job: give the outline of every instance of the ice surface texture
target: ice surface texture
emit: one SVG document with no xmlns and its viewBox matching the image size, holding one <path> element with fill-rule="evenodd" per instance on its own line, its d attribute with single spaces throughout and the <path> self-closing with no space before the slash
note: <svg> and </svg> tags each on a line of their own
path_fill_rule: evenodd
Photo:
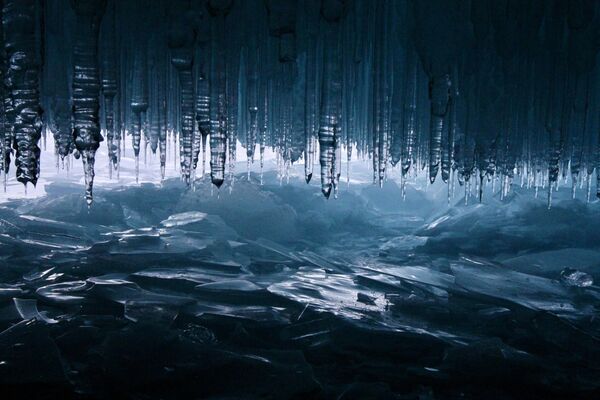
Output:
<svg viewBox="0 0 600 400">
<path fill-rule="evenodd" d="M 87 0 L 7 1 L 3 1 L 0 106 L 0 146 L 4 178 L 11 177 L 10 164 L 15 162 L 16 180 L 37 183 L 41 155 L 37 142 L 49 132 L 53 133 L 57 164 L 71 166 L 71 154 L 83 158 L 87 201 L 92 200 L 96 150 L 105 136 L 110 166 L 107 174 L 119 176 L 121 159 L 131 145 L 138 169 L 146 167 L 147 150 L 160 153 L 160 172 L 164 179 L 167 163 L 178 166 L 183 181 L 191 188 L 209 172 L 213 185 L 234 184 L 238 140 L 245 149 L 248 167 L 258 158 L 262 167 L 266 148 L 275 151 L 281 181 L 287 178 L 293 163 L 304 163 L 306 182 L 312 180 L 314 165 L 318 159 L 323 196 L 336 195 L 345 168 L 346 182 L 351 182 L 350 160 L 371 160 L 373 181 L 382 186 L 393 171 L 390 166 L 400 166 L 402 179 L 425 175 L 433 184 L 439 175 L 447 185 L 450 200 L 462 185 L 467 203 L 471 196 L 481 201 L 488 182 L 505 197 L 515 184 L 543 190 L 549 207 L 559 185 L 569 185 L 573 196 L 591 200 L 594 189 L 600 197 L 598 166 L 600 155 L 599 85 L 600 7 L 598 1 L 525 0 L 521 2 L 445 0 L 410 1 L 406 0 L 155 0 L 150 8 L 140 0 Z"/>
<path fill-rule="evenodd" d="M 32 398 L 39 394 L 64 398 L 343 398 L 438 399 L 523 398 L 523 387 L 529 388 L 528 399 L 595 398 L 600 392 L 598 290 L 600 248 L 598 204 L 573 203 L 568 192 L 548 211 L 545 202 L 520 188 L 501 202 L 497 193 L 490 204 L 464 206 L 462 200 L 448 210 L 443 186 L 439 182 L 426 193 L 408 182 L 406 203 L 400 202 L 402 188 L 391 180 L 381 189 L 366 183 L 353 185 L 334 204 L 319 195 L 319 185 L 306 185 L 301 174 L 281 187 L 276 172 L 265 173 L 263 186 L 238 176 L 235 191 L 211 196 L 207 180 L 190 192 L 173 178 L 161 186 L 148 184 L 123 189 L 96 187 L 94 206 L 89 210 L 77 184 L 50 184 L 45 198 L 7 202 L 0 209 L 0 383 L 6 393 Z"/>
</svg>

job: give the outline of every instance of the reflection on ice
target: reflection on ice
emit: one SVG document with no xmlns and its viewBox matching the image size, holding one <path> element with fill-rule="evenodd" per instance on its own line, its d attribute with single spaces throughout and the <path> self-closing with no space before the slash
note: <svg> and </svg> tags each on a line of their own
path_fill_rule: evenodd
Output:
<svg viewBox="0 0 600 400">
<path fill-rule="evenodd" d="M 593 280 L 592 276 L 586 273 L 567 267 L 561 273 L 561 278 L 563 282 L 570 286 L 581 287 L 588 287 L 593 285 Z"/>
</svg>

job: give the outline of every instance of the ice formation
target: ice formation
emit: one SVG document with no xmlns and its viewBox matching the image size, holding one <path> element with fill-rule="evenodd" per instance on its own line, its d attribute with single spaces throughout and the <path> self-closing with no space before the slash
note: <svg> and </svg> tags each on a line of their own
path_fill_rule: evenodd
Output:
<svg viewBox="0 0 600 400">
<path fill-rule="evenodd" d="M 600 202 L 593 198 L 600 193 L 600 1 L 585 0 L 0 0 L 0 172 L 8 188 L 0 196 L 0 388 L 3 398 L 118 399 L 412 399 L 600 399 Z M 21 188 L 37 184 L 36 188 L 23 196 Z"/>
<path fill-rule="evenodd" d="M 37 184 L 40 161 L 40 134 L 53 133 L 58 165 L 73 156 L 84 161 L 86 198 L 91 202 L 96 150 L 104 139 L 112 169 L 118 172 L 120 156 L 131 146 L 139 169 L 140 153 L 159 152 L 162 176 L 169 158 L 179 164 L 181 176 L 188 186 L 205 177 L 208 152 L 211 181 L 218 187 L 235 176 L 237 141 L 244 145 L 249 164 L 259 159 L 262 166 L 265 148 L 276 151 L 280 175 L 285 177 L 293 163 L 304 163 L 306 182 L 312 180 L 314 164 L 319 161 L 322 192 L 327 197 L 337 192 L 344 163 L 356 159 L 371 159 L 374 182 L 382 185 L 395 165 L 404 179 L 417 175 L 427 176 L 432 184 L 439 176 L 448 186 L 449 197 L 454 195 L 457 184 L 465 187 L 465 197 L 480 197 L 489 181 L 506 197 L 513 184 L 546 190 L 549 207 L 559 185 L 570 184 L 573 198 L 581 187 L 588 202 L 594 187 L 600 197 L 599 150 L 600 71 L 597 60 L 600 31 L 600 6 L 593 0 L 562 1 L 362 0 L 157 0 L 148 8 L 139 0 L 21 0 L 2 3 L 1 105 L 0 109 L 2 170 L 6 180 L 13 159 L 19 182 Z M 168 152 L 168 139 L 179 146 Z"/>
<path fill-rule="evenodd" d="M 4 53 L 6 58 L 4 74 L 4 96 L 10 99 L 10 105 L 4 104 L 4 114 L 6 118 L 3 131 L 4 140 L 2 140 L 5 158 L 4 170 L 8 169 L 9 145 L 15 148 L 15 163 L 17 180 L 25 185 L 30 182 L 35 185 L 40 172 L 39 160 L 40 156 L 40 149 L 38 145 L 42 129 L 39 87 L 39 65 L 41 61 L 40 56 L 37 51 L 36 34 L 36 1 L 25 1 L 15 0 L 5 2 L 3 12 Z"/>
<path fill-rule="evenodd" d="M 75 158 L 82 158 L 85 177 L 85 195 L 89 205 L 92 201 L 92 195 L 94 175 L 95 154 L 103 138 L 100 132 L 99 111 L 100 82 L 98 61 L 97 57 L 99 29 L 105 6 L 105 0 L 75 0 L 71 3 L 77 19 L 74 31 L 72 92 L 71 97 L 73 134 L 75 146 Z"/>
</svg>

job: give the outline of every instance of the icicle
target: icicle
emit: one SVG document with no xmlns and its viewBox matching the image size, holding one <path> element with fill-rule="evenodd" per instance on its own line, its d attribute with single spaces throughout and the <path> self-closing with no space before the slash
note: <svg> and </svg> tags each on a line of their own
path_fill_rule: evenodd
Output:
<svg viewBox="0 0 600 400">
<path fill-rule="evenodd" d="M 416 125 L 417 89 L 417 59 L 416 55 L 411 53 L 409 56 L 409 64 L 407 70 L 407 82 L 405 100 L 404 104 L 406 108 L 404 112 L 404 137 L 402 159 L 402 175 L 406 176 L 412 164 L 414 155 L 413 156 L 415 142 L 415 138 L 417 134 Z"/>
<path fill-rule="evenodd" d="M 219 188 L 228 174 L 230 192 L 234 186 L 238 138 L 247 156 L 245 177 L 250 181 L 253 161 L 260 159 L 260 184 L 264 182 L 267 155 L 274 154 L 277 178 L 282 185 L 294 175 L 294 163 L 303 160 L 305 182 L 310 183 L 318 151 L 322 193 L 327 197 L 338 195 L 342 169 L 349 187 L 353 156 L 370 164 L 374 184 L 382 185 L 388 179 L 399 178 L 403 199 L 411 182 L 426 178 L 428 191 L 440 173 L 450 205 L 458 183 L 465 186 L 465 204 L 490 192 L 502 200 L 509 199 L 513 182 L 536 197 L 546 189 L 548 207 L 560 185 L 570 185 L 570 196 L 576 199 L 578 186 L 589 201 L 598 179 L 598 81 L 595 11 L 590 2 L 554 2 L 546 7 L 536 3 L 525 8 L 512 1 L 506 8 L 484 2 L 470 2 L 466 8 L 448 0 L 408 1 L 283 0 L 249 1 L 217 0 L 173 0 L 144 7 L 141 0 L 71 0 L 75 16 L 63 10 L 63 1 L 4 0 L 0 63 L 0 173 L 5 186 L 12 157 L 16 156 L 17 180 L 34 184 L 39 174 L 39 139 L 48 131 L 54 136 L 54 168 L 69 175 L 73 155 L 84 163 L 87 201 L 92 199 L 95 153 L 104 134 L 107 139 L 109 177 L 120 176 L 120 158 L 126 156 L 135 157 L 136 181 L 140 172 L 140 150 L 143 145 L 143 167 L 154 168 L 152 154 L 159 150 L 161 180 L 165 179 L 167 161 L 171 161 L 189 187 L 205 175 L 209 156 L 211 181 Z M 99 29 L 104 7 L 108 10 Z"/>
<path fill-rule="evenodd" d="M 202 177 L 205 177 L 206 160 L 207 138 L 210 132 L 210 100 L 209 96 L 210 92 L 209 80 L 207 76 L 208 74 L 207 70 L 209 66 L 209 62 L 210 58 L 208 52 L 208 45 L 203 50 L 203 54 L 204 56 L 201 62 L 200 73 L 198 80 L 196 99 L 197 99 L 196 108 L 196 117 L 199 131 L 201 136 L 202 160 Z"/>
<path fill-rule="evenodd" d="M 225 18 L 229 11 L 230 2 L 209 1 L 209 10 L 212 16 L 211 25 L 213 41 L 211 51 L 211 101 L 214 101 L 214 107 L 211 106 L 211 131 L 210 140 L 211 158 L 210 162 L 211 168 L 211 181 L 219 189 L 223 183 L 225 171 L 227 138 L 227 120 L 228 116 L 227 107 L 226 55 L 225 54 Z"/>
<path fill-rule="evenodd" d="M 13 139 L 12 108 L 12 96 L 7 91 L 8 85 L 5 84 L 6 66 L 6 55 L 4 39 L 3 25 L 0 20 L 0 174 L 3 178 L 3 189 L 6 193 L 7 176 L 10 166 L 11 146 Z"/>
<path fill-rule="evenodd" d="M 442 135 L 444 128 L 444 121 L 448 108 L 450 85 L 450 80 L 449 75 L 441 75 L 443 76 L 434 77 L 430 83 L 431 110 L 430 129 L 429 169 L 429 178 L 432 184 L 434 182 L 438 173 L 441 161 L 442 147 Z"/>
<path fill-rule="evenodd" d="M 322 192 L 327 199 L 335 188 L 336 149 L 339 145 L 339 133 L 341 121 L 341 71 L 338 40 L 339 32 L 339 20 L 342 14 L 342 3 L 334 0 L 323 0 L 321 12 L 323 18 L 327 22 L 325 44 L 325 52 L 323 82 L 320 116 L 319 138 Z"/>
<path fill-rule="evenodd" d="M 319 63 L 317 58 L 318 48 L 318 23 L 319 15 L 317 10 L 308 9 L 309 14 L 306 19 L 307 39 L 308 44 L 307 55 L 305 66 L 305 115 L 304 119 L 305 139 L 305 160 L 304 171 L 306 184 L 312 180 L 315 153 L 315 138 L 317 135 L 319 120 L 317 114 L 319 102 L 318 94 L 319 78 L 318 69 Z"/>
<path fill-rule="evenodd" d="M 133 66 L 133 75 L 131 103 L 131 110 L 133 114 L 132 137 L 132 144 L 136 165 L 136 182 L 138 181 L 139 175 L 139 162 L 140 146 L 142 135 L 145 132 L 146 120 L 145 116 L 149 106 L 147 75 L 147 50 L 145 44 L 145 40 L 141 40 L 135 54 Z M 144 155 L 145 153 L 145 142 L 144 140 Z"/>
<path fill-rule="evenodd" d="M 9 118 L 14 124 L 14 132 L 8 132 L 8 139 L 4 141 L 5 147 L 14 136 L 14 146 L 16 150 L 15 160 L 17 180 L 25 185 L 29 182 L 36 185 L 40 170 L 40 149 L 38 145 L 41 135 L 42 123 L 41 116 L 42 112 L 39 100 L 39 69 L 37 63 L 35 33 L 35 0 L 7 0 L 4 6 L 3 13 L 3 28 L 5 36 L 5 47 L 9 64 L 7 70 L 6 85 L 12 101 Z M 8 170 L 9 154 L 6 148 L 4 152 L 5 166 L 5 174 Z"/>
<path fill-rule="evenodd" d="M 103 30 L 101 52 L 101 74 L 102 92 L 104 103 L 104 125 L 106 130 L 106 134 L 109 162 L 109 172 L 112 178 L 112 168 L 117 169 L 119 160 L 118 153 L 119 147 L 118 143 L 119 139 L 116 133 L 114 100 L 117 93 L 117 78 L 116 55 L 115 20 L 115 12 L 116 4 L 113 0 L 105 18 L 105 26 Z"/>
<path fill-rule="evenodd" d="M 179 148 L 181 172 L 181 176 L 187 186 L 190 187 L 191 183 L 192 155 L 194 118 L 194 86 L 192 76 L 193 54 L 193 47 L 195 39 L 194 31 L 190 21 L 186 19 L 191 15 L 187 14 L 189 5 L 183 2 L 177 4 L 179 8 L 174 8 L 171 13 L 168 41 L 169 47 L 171 51 L 171 62 L 177 71 L 179 82 L 180 119 L 181 129 L 179 135 Z"/>
<path fill-rule="evenodd" d="M 97 55 L 99 26 L 104 11 L 105 1 L 101 0 L 73 0 L 71 3 L 77 16 L 77 23 L 75 33 L 75 42 L 73 54 L 74 69 L 72 102 L 73 106 L 73 120 L 75 146 L 83 161 L 86 190 L 86 200 L 89 206 L 93 200 L 92 191 L 93 187 L 95 154 L 102 139 L 98 122 L 99 98 L 100 87 Z"/>
</svg>

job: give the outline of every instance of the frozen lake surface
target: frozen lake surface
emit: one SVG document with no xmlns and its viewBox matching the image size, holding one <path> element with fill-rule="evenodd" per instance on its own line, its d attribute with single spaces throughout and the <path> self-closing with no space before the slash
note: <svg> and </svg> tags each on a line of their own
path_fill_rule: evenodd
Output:
<svg viewBox="0 0 600 400">
<path fill-rule="evenodd" d="M 594 283 L 600 279 L 600 204 L 558 199 L 549 211 L 544 200 L 518 188 L 504 201 L 490 195 L 483 204 L 466 205 L 457 197 L 454 207 L 447 206 L 443 186 L 421 190 L 409 183 L 405 202 L 393 179 L 380 188 L 364 183 L 355 183 L 336 200 L 324 200 L 317 185 L 307 185 L 297 176 L 281 186 L 274 172 L 268 172 L 261 187 L 254 172 L 249 183 L 245 174 L 238 175 L 234 189 L 211 190 L 208 182 L 198 183 L 196 191 L 187 191 L 177 179 L 134 186 L 98 185 L 93 206 L 88 210 L 80 185 L 63 181 L 46 184 L 44 196 L 4 201 L 0 208 L 0 380 L 3 390 L 28 398 L 116 398 L 117 392 L 132 399 L 175 398 L 374 399 L 593 398 L 600 394 L 600 290 Z"/>
</svg>

